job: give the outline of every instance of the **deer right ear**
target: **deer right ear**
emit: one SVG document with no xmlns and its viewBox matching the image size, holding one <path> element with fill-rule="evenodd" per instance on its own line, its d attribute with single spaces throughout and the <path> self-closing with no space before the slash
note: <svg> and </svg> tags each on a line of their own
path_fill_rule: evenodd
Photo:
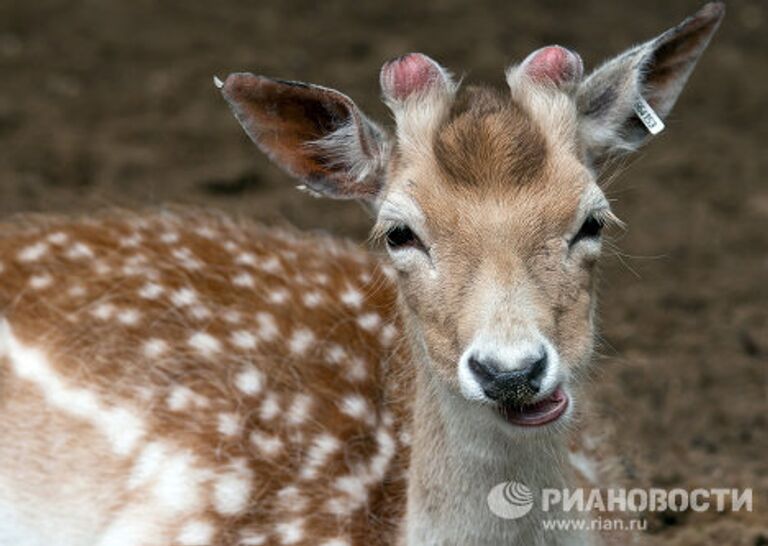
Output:
<svg viewBox="0 0 768 546">
<path fill-rule="evenodd" d="M 374 200 L 383 183 L 383 170 L 388 146 L 384 132 L 364 115 L 349 97 L 329 88 L 297 82 L 278 80 L 246 73 L 230 74 L 223 83 L 216 81 L 237 119 L 253 142 L 279 166 L 303 183 L 306 188 L 314 194 L 340 199 L 357 199 Z"/>
<path fill-rule="evenodd" d="M 670 112 L 698 60 L 721 22 L 725 9 L 721 2 L 710 2 L 692 16 L 655 38 L 627 51 L 598 68 L 579 85 L 576 96 L 580 119 L 580 131 L 585 152 L 590 160 L 598 162 L 619 152 L 635 150 L 651 136 L 663 128 L 663 121 Z"/>
</svg>

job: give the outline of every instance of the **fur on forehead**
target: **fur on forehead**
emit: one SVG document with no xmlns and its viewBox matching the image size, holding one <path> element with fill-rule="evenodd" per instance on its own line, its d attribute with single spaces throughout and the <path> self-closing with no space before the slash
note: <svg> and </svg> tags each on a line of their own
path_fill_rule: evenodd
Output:
<svg viewBox="0 0 768 546">
<path fill-rule="evenodd" d="M 486 87 L 454 87 L 450 93 L 435 93 L 402 105 L 395 110 L 397 125 L 397 154 L 401 160 L 398 164 L 432 164 L 452 179 L 495 181 L 530 179 L 558 156 L 577 154 L 577 110 L 572 97 L 558 89 L 541 86 L 526 78 L 514 78 L 508 92 Z"/>
<path fill-rule="evenodd" d="M 518 65 L 512 65 L 506 71 L 506 79 L 512 98 L 526 110 L 541 128 L 548 139 L 556 141 L 558 144 L 572 147 L 576 145 L 578 124 L 578 113 L 574 93 L 577 84 L 581 78 L 581 62 L 579 58 L 579 64 L 574 77 L 560 85 L 549 85 L 536 78 L 529 70 L 526 61 Z"/>
<path fill-rule="evenodd" d="M 536 51 L 520 64 L 511 67 L 505 72 L 511 100 L 490 100 L 496 105 L 504 103 L 499 109 L 522 109 L 539 129 L 550 145 L 564 146 L 570 151 L 575 151 L 578 116 L 573 91 L 582 76 L 583 69 L 580 56 L 557 46 L 550 46 Z M 470 88 L 470 92 L 460 91 L 459 86 L 445 69 L 427 57 L 422 57 L 434 64 L 436 75 L 434 84 L 421 86 L 416 93 L 402 97 L 393 97 L 393 84 L 386 85 L 386 75 L 391 64 L 410 64 L 407 60 L 417 54 L 413 54 L 386 64 L 382 70 L 382 86 L 385 101 L 393 112 L 396 125 L 397 148 L 401 156 L 407 156 L 416 159 L 432 156 L 437 135 L 455 115 L 457 103 L 463 103 L 469 100 L 478 102 L 474 111 L 479 112 L 488 107 L 489 98 L 496 94 L 490 91 L 477 94 L 477 88 Z M 510 127 L 510 138 L 525 136 L 512 134 L 514 127 Z M 468 111 L 472 109 L 463 104 L 460 109 Z"/>
</svg>

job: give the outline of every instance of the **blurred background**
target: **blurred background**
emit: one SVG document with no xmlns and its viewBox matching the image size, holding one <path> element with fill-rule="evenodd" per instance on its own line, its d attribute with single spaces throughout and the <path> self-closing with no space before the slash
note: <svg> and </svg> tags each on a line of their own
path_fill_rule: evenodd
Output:
<svg viewBox="0 0 768 546">
<path fill-rule="evenodd" d="M 261 157 L 239 128 L 212 83 L 212 76 L 245 71 L 314 82 L 343 90 L 374 118 L 386 123 L 390 118 L 378 99 L 378 69 L 384 60 L 413 50 L 427 53 L 470 81 L 503 85 L 503 67 L 542 45 L 557 43 L 580 51 L 588 68 L 634 43 L 654 36 L 699 8 L 697 0 L 553 1 L 530 0 L 340 1 L 36 0 L 1 0 L 0 13 L 0 216 L 29 211 L 63 213 L 87 212 L 105 206 L 145 207 L 173 203 L 204 205 L 269 222 L 325 230 L 363 241 L 370 220 L 360 205 L 312 199 L 293 190 L 295 184 Z M 668 124 L 668 130 L 636 157 L 608 192 L 628 230 L 615 233 L 602 270 L 601 370 L 595 386 L 597 404 L 616 426 L 617 441 L 636 484 L 666 487 L 753 487 L 757 498 L 755 513 L 670 513 L 651 516 L 651 531 L 662 545 L 768 546 L 768 264 L 768 4 L 763 0 L 730 1 L 725 23 L 701 61 Z"/>
</svg>

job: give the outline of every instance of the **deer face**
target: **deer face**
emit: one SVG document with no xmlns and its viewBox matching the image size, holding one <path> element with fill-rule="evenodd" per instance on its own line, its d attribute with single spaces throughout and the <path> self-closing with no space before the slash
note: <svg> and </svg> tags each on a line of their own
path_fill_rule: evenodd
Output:
<svg viewBox="0 0 768 546">
<path fill-rule="evenodd" d="M 478 87 L 459 90 L 445 69 L 423 54 L 411 54 L 387 63 L 381 70 L 382 95 L 396 118 L 392 137 L 363 115 L 348 97 L 328 88 L 243 74 L 229 75 L 222 92 L 253 141 L 313 193 L 338 198 L 366 200 L 378 213 L 374 233 L 384 240 L 398 276 L 408 329 L 422 370 L 452 395 L 497 408 L 506 420 L 518 426 L 541 426 L 561 418 L 571 403 L 573 382 L 589 359 L 593 343 L 594 272 L 601 245 L 601 227 L 614 218 L 597 181 L 597 170 L 606 157 L 637 148 L 649 134 L 635 110 L 645 100 L 661 119 L 667 115 L 724 13 L 721 4 L 709 4 L 694 16 L 656 38 L 616 57 L 582 80 L 582 60 L 574 53 L 558 46 L 542 48 L 506 72 L 508 88 L 501 92 Z"/>
<path fill-rule="evenodd" d="M 470 400 L 496 404 L 507 419 L 519 425 L 541 425 L 559 418 L 569 405 L 568 387 L 577 369 L 588 362 L 593 340 L 593 274 L 600 247 L 600 229 L 611 216 L 607 201 L 580 154 L 576 105 L 566 90 L 581 73 L 579 57 L 565 50 L 546 48 L 510 72 L 510 91 L 505 93 L 476 87 L 458 92 L 443 69 L 418 53 L 385 65 L 381 77 L 384 94 L 395 115 L 397 130 L 379 203 L 375 233 L 383 237 L 393 264 L 399 274 L 401 291 L 414 333 L 418 336 L 432 370 L 449 388 Z M 546 67 L 554 78 L 540 83 L 529 75 L 539 56 L 554 54 L 561 65 Z M 410 95 L 400 78 L 416 87 Z"/>
</svg>

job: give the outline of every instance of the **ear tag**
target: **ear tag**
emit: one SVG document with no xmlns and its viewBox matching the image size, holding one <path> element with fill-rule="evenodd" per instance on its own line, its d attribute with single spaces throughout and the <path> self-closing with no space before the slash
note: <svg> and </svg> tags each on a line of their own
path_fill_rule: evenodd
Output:
<svg viewBox="0 0 768 546">
<path fill-rule="evenodd" d="M 657 135 L 665 129 L 665 124 L 648 103 L 642 96 L 640 96 L 634 107 L 634 112 L 649 132 L 653 135 Z"/>
</svg>

